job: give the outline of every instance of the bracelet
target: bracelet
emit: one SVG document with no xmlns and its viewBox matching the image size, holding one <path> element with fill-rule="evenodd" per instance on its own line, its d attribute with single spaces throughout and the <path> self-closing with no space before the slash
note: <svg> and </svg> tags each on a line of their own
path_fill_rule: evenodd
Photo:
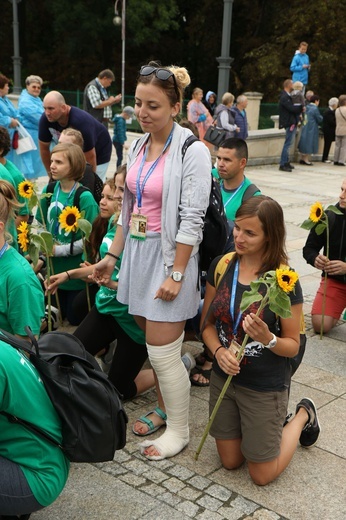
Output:
<svg viewBox="0 0 346 520">
<path fill-rule="evenodd" d="M 68 271 L 65 271 L 66 275 L 67 274 L 69 282 L 71 279 L 70 275 Z"/>
<path fill-rule="evenodd" d="M 106 252 L 105 255 L 108 255 L 117 260 L 120 260 L 120 257 L 110 252 Z"/>
<path fill-rule="evenodd" d="M 222 345 L 221 345 L 215 350 L 214 354 L 214 358 L 215 357 L 218 350 L 222 348 L 226 348 Z"/>
</svg>

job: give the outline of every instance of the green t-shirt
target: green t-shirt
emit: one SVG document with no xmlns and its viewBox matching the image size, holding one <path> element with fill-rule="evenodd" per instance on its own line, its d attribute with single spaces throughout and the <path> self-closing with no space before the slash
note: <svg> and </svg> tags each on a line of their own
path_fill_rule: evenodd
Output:
<svg viewBox="0 0 346 520">
<path fill-rule="evenodd" d="M 9 422 L 7 418 L 0 414 L 0 456 L 19 464 L 37 501 L 43 506 L 47 506 L 53 502 L 61 492 L 67 480 L 70 464 L 61 449 L 20 425 Z M 23 354 L 0 340 L 0 410 L 11 414 L 28 421 L 42 429 L 60 443 L 62 439 L 60 420 L 52 404 L 36 369 Z"/>
<path fill-rule="evenodd" d="M 25 181 L 25 177 L 15 165 L 10 161 L 6 159 L 5 167 L 12 177 L 15 185 L 17 197 L 18 201 L 24 205 L 16 212 L 20 215 L 29 215 L 28 203 L 27 199 L 19 195 L 18 186 L 21 182 Z"/>
<path fill-rule="evenodd" d="M 64 231 L 61 227 L 58 220 L 59 216 L 65 207 L 74 205 L 74 196 L 75 190 L 71 193 L 63 192 L 60 187 L 60 182 L 56 182 L 51 198 L 45 198 L 41 200 L 42 211 L 45 221 L 47 229 L 53 236 L 55 244 L 71 244 L 72 234 Z M 52 259 L 54 274 L 74 269 L 79 268 L 82 261 L 82 253 L 73 255 L 69 254 L 70 250 L 68 249 L 68 256 L 54 257 Z M 80 195 L 79 212 L 85 211 L 84 218 L 92 223 L 99 212 L 98 206 L 91 192 L 86 190 Z M 85 281 L 74 279 L 60 285 L 58 289 L 67 290 L 82 290 L 85 286 Z M 74 242 L 82 238 L 82 234 L 78 229 L 74 236 Z M 39 211 L 36 212 L 36 219 L 42 223 L 41 215 Z M 46 186 L 41 193 L 46 193 Z M 76 189 L 80 185 L 77 183 Z"/>
<path fill-rule="evenodd" d="M 11 333 L 26 336 L 24 327 L 29 325 L 36 336 L 40 331 L 41 320 L 44 316 L 45 312 L 44 303 L 44 295 L 40 284 L 34 272 L 26 259 L 22 256 L 13 248 L 10 245 L 0 259 L 0 327 Z"/>
<path fill-rule="evenodd" d="M 234 190 L 229 190 L 224 187 L 222 181 L 220 183 L 222 198 L 227 219 L 227 220 L 231 221 L 235 221 L 235 216 L 238 209 L 242 203 L 243 196 L 246 190 L 252 183 L 249 179 L 244 176 L 244 181 L 239 187 Z M 220 179 L 217 169 L 213 168 L 212 172 L 213 178 Z M 254 197 L 261 194 L 260 190 L 255 192 Z"/>
<path fill-rule="evenodd" d="M 104 286 L 100 286 L 95 299 L 95 304 L 98 311 L 102 314 L 109 314 L 113 316 L 125 332 L 130 336 L 132 340 L 140 344 L 145 344 L 145 336 L 143 331 L 139 328 L 132 315 L 129 314 L 128 310 L 128 306 L 117 301 L 117 291 L 108 288 Z M 116 231 L 116 227 L 111 221 L 108 227 L 108 231 L 104 237 L 100 247 L 100 257 L 104 258 L 105 254 L 109 249 L 114 237 Z M 118 260 L 116 264 L 111 280 L 118 281 L 121 260 Z"/>
</svg>

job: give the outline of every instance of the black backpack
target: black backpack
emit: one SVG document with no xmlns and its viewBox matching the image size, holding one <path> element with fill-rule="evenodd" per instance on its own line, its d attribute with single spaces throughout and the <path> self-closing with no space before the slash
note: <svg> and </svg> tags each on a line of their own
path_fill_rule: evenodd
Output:
<svg viewBox="0 0 346 520">
<path fill-rule="evenodd" d="M 28 342 L 0 329 L 0 340 L 28 354 L 31 361 L 38 371 L 44 383 L 47 392 L 61 420 L 62 426 L 62 445 L 58 443 L 45 432 L 31 423 L 1 411 L 9 420 L 20 424 L 59 447 L 72 462 L 102 462 L 112 460 L 116 450 L 122 449 L 126 443 L 126 426 L 128 419 L 121 402 L 120 395 L 108 378 L 102 371 L 94 357 L 86 351 L 80 340 L 71 334 L 60 332 L 49 332 L 36 341 L 29 327 L 25 327 L 26 332 L 31 339 L 31 347 Z"/>
<path fill-rule="evenodd" d="M 203 239 L 199 246 L 200 264 L 200 270 L 203 272 L 207 271 L 213 259 L 217 256 L 223 254 L 228 237 L 228 226 L 223 204 L 221 190 L 218 182 L 212 175 L 212 182 L 208 208 L 207 209 L 204 220 L 203 235 Z M 187 149 L 194 142 L 198 140 L 197 136 L 191 135 L 185 142 L 182 148 L 182 158 L 183 160 Z"/>
</svg>

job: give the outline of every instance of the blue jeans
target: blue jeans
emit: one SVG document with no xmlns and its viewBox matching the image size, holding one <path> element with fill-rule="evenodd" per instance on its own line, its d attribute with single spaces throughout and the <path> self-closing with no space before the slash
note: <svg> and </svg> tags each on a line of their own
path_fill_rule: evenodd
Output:
<svg viewBox="0 0 346 520">
<path fill-rule="evenodd" d="M 289 163 L 289 149 L 293 141 L 296 134 L 297 128 L 295 125 L 293 130 L 291 130 L 291 127 L 286 128 L 286 135 L 284 144 L 281 155 L 280 162 L 280 166 L 284 166 Z"/>
</svg>

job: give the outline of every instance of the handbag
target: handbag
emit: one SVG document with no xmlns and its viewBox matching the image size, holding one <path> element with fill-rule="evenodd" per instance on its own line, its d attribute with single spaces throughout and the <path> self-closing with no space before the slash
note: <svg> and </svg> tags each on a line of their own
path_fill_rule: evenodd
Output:
<svg viewBox="0 0 346 520">
<path fill-rule="evenodd" d="M 23 126 L 20 122 L 16 129 L 18 132 L 18 144 L 16 149 L 15 150 L 16 154 L 20 155 L 29 151 L 36 150 L 37 148 L 35 143 L 32 137 L 29 133 Z"/>
<path fill-rule="evenodd" d="M 217 128 L 214 124 L 210 126 L 209 126 L 204 136 L 204 140 L 216 146 L 217 147 L 219 147 L 222 142 L 227 138 L 227 131 L 223 129 Z"/>
</svg>

